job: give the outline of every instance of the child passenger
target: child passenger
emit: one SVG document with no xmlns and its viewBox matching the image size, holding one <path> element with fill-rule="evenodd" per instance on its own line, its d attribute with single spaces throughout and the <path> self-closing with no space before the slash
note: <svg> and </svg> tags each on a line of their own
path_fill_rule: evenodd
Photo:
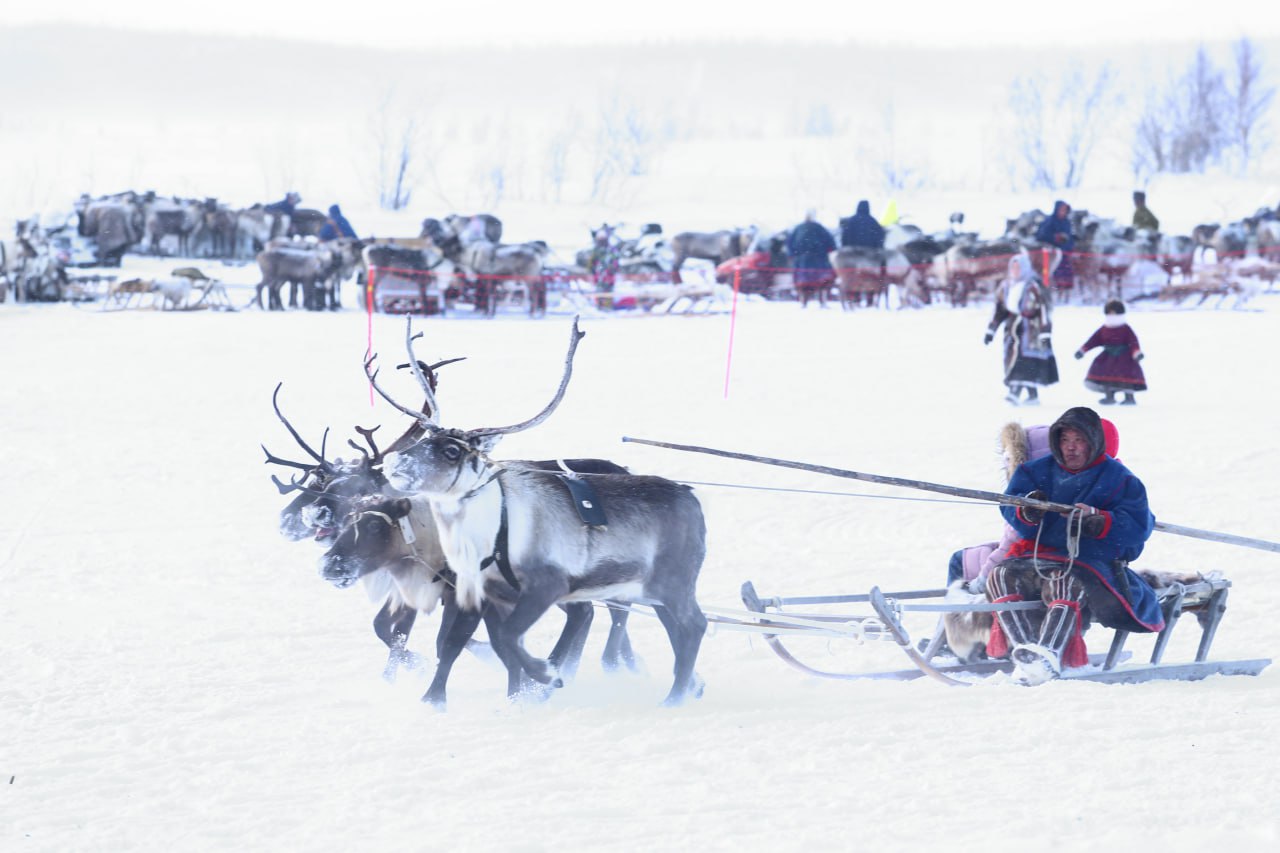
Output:
<svg viewBox="0 0 1280 853">
<path fill-rule="evenodd" d="M 1125 321 L 1125 305 L 1119 300 L 1109 300 L 1104 307 L 1104 322 L 1074 354 L 1076 359 L 1082 359 L 1089 350 L 1099 346 L 1102 350 L 1090 366 L 1084 382 L 1086 388 L 1105 394 L 1098 402 L 1107 405 L 1116 403 L 1115 394 L 1124 393 L 1123 405 L 1137 404 L 1133 393 L 1147 389 L 1144 373 L 1139 363 L 1144 357 L 1135 333 Z"/>
</svg>

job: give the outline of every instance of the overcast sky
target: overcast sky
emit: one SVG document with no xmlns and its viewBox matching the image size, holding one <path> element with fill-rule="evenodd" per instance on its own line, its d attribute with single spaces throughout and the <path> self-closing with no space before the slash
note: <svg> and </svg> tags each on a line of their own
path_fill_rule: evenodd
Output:
<svg viewBox="0 0 1280 853">
<path fill-rule="evenodd" d="M 166 0 L 53 0 L 49 3 L 5 3 L 0 25 L 62 22 L 157 30 L 191 30 L 389 47 L 523 43 L 583 43 L 644 40 L 758 39 L 842 41 L 960 47 L 987 44 L 1081 44 L 1232 39 L 1245 35 L 1258 39 L 1280 35 L 1280 19 L 1274 0 L 1161 0 L 1157 2 L 1002 0 L 966 3 L 961 0 L 916 0 L 902 4 L 869 0 L 786 0 L 777 4 L 689 0 L 415 0 L 308 0 L 218 0 L 209 4 L 181 4 Z"/>
</svg>

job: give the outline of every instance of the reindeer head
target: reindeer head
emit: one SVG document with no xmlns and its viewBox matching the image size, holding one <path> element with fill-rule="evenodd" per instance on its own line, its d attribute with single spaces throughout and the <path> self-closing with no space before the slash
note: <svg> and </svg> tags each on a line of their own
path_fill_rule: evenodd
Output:
<svg viewBox="0 0 1280 853">
<path fill-rule="evenodd" d="M 483 484 L 490 477 L 497 466 L 487 455 L 504 435 L 529 429 L 543 422 L 561 402 L 572 374 L 572 363 L 578 342 L 586 334 L 580 331 L 575 316 L 561 382 L 551 402 L 538 414 L 526 421 L 506 427 L 483 428 L 467 431 L 443 428 L 434 420 L 419 414 L 419 422 L 423 429 L 423 438 L 394 454 L 388 454 L 386 466 L 387 477 L 395 488 L 408 492 L 420 492 L 435 495 L 450 495 L 460 498 Z M 411 361 L 416 361 L 412 352 L 413 335 L 408 335 Z M 408 410 L 388 399 L 404 412 Z"/>
<path fill-rule="evenodd" d="M 384 567 L 408 554 L 407 545 L 412 544 L 413 534 L 406 535 L 407 517 L 412 507 L 407 498 L 370 495 L 353 504 L 332 544 L 319 561 L 319 571 L 322 577 L 341 589 L 349 587 L 362 577 Z"/>
<path fill-rule="evenodd" d="M 379 427 L 370 428 L 354 427 L 368 442 L 369 450 L 351 441 L 347 442 L 360 453 L 360 458 L 349 461 L 325 459 L 327 429 L 319 453 L 312 449 L 283 415 L 278 405 L 279 384 L 273 395 L 273 406 L 279 418 L 302 448 L 314 461 L 309 463 L 290 461 L 273 455 L 263 447 L 268 463 L 300 469 L 303 473 L 286 484 L 273 475 L 273 480 L 281 494 L 299 493 L 280 513 L 280 532 L 286 538 L 294 542 L 310 538 L 323 545 L 328 545 L 336 536 L 340 520 L 348 514 L 354 501 L 386 491 L 388 484 L 379 467 L 385 454 L 376 447 L 373 435 Z M 416 440 L 418 433 L 412 431 L 397 441 Z"/>
</svg>

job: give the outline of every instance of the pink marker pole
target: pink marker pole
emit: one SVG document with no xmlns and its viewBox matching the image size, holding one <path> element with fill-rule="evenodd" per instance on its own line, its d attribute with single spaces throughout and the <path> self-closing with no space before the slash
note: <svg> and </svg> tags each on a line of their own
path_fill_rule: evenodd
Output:
<svg viewBox="0 0 1280 853">
<path fill-rule="evenodd" d="M 371 265 L 366 283 L 367 340 L 366 359 L 372 356 L 373 352 L 372 343 L 372 322 L 374 301 L 373 296 L 377 269 Z M 374 405 L 374 389 L 371 381 L 369 387 L 369 398 L 371 409 Z"/>
<path fill-rule="evenodd" d="M 731 317 L 723 395 L 724 399 L 728 399 L 734 340 L 734 334 L 736 326 L 736 310 L 740 285 L 741 269 L 736 269 L 734 273 L 734 281 L 733 298 L 731 306 Z"/>
</svg>

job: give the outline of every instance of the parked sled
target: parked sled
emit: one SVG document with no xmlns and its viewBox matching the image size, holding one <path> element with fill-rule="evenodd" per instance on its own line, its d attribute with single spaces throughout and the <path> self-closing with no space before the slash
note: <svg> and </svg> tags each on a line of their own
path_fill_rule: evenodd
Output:
<svg viewBox="0 0 1280 853">
<path fill-rule="evenodd" d="M 987 659 L 966 663 L 940 653 L 944 647 L 943 613 L 986 612 L 1015 609 L 1044 609 L 1039 601 L 968 604 L 944 601 L 945 588 L 886 593 L 875 587 L 867 594 L 772 597 L 760 596 L 750 581 L 742 585 L 741 596 L 751 615 L 751 623 L 775 632 L 764 635 L 769 647 L 789 665 L 813 676 L 848 680 L 867 679 L 906 680 L 927 677 L 952 686 L 969 686 L 997 672 L 1012 672 L 1013 664 L 1007 659 Z M 1092 655 L 1088 666 L 1064 670 L 1060 680 L 1132 683 L 1160 680 L 1199 680 L 1211 675 L 1257 675 L 1272 662 L 1268 659 L 1213 661 L 1207 659 L 1225 610 L 1231 582 L 1215 574 L 1187 582 L 1172 581 L 1155 588 L 1167 624 L 1158 634 L 1148 663 L 1131 663 L 1125 647 L 1129 632 L 1115 629 L 1107 653 Z M 887 639 L 898 645 L 913 665 L 904 670 L 872 672 L 837 672 L 803 660 L 785 644 L 788 638 L 800 636 Z M 1173 664 L 1163 660 L 1172 633 L 1184 613 L 1194 613 L 1202 631 L 1193 661 Z M 904 612 L 928 612 L 940 614 L 931 640 L 916 647 L 902 621 Z M 853 608 L 864 605 L 862 613 Z"/>
</svg>

